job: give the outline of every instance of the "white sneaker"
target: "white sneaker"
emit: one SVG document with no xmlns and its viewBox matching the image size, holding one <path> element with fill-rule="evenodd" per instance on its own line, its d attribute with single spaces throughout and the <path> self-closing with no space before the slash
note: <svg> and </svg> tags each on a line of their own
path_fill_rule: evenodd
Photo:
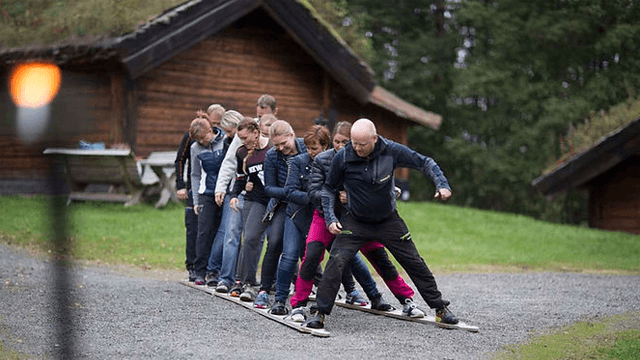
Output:
<svg viewBox="0 0 640 360">
<path fill-rule="evenodd" d="M 402 312 L 403 315 L 408 316 L 412 318 L 423 318 L 426 314 L 421 310 L 413 303 L 412 299 L 408 298 L 405 302 Z"/>
<path fill-rule="evenodd" d="M 291 315 L 291 319 L 295 322 L 301 323 L 305 321 L 304 308 L 302 307 L 298 307 L 293 309 Z"/>
</svg>

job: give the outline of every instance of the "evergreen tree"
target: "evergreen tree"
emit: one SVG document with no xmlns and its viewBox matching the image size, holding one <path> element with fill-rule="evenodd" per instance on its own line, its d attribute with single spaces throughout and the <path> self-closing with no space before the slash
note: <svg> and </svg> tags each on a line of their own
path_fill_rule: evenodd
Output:
<svg viewBox="0 0 640 360">
<path fill-rule="evenodd" d="M 452 199 L 454 203 L 482 208 L 521 213 L 552 220 L 578 222 L 584 215 L 584 199 L 576 192 L 561 196 L 555 203 L 548 203 L 530 185 L 552 158 L 559 155 L 559 140 L 571 123 L 577 123 L 591 112 L 608 108 L 633 96 L 640 85 L 640 22 L 640 5 L 630 0 L 588 0 L 520 1 L 514 0 L 406 1 L 348 0 L 349 12 L 359 14 L 372 45 L 370 62 L 382 84 L 408 101 L 444 116 L 442 127 L 438 132 L 418 127 L 410 129 L 410 146 L 437 159 L 450 179 L 455 195 Z M 432 191 L 422 177 L 411 176 L 413 198 L 429 198 Z"/>
</svg>

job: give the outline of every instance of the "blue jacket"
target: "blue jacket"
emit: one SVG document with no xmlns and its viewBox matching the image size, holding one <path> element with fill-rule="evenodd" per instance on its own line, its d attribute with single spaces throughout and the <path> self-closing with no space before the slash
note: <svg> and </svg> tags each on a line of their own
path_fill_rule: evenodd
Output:
<svg viewBox="0 0 640 360">
<path fill-rule="evenodd" d="M 295 156 L 289 168 L 289 172 L 285 187 L 288 203 L 286 213 L 294 222 L 302 234 L 306 234 L 310 226 L 314 208 L 308 193 L 309 185 L 309 175 L 312 161 L 310 156 L 307 152 Z"/>
<path fill-rule="evenodd" d="M 264 168 L 265 191 L 267 196 L 271 198 L 266 210 L 266 212 L 274 211 L 279 202 L 286 202 L 286 195 L 285 186 L 289 170 L 288 161 L 291 161 L 292 156 L 285 156 L 280 151 L 276 151 L 275 147 L 273 147 L 266 153 Z M 306 153 L 306 146 L 305 146 L 302 138 L 295 138 L 295 144 L 299 154 Z"/>
<path fill-rule="evenodd" d="M 213 196 L 220 166 L 224 157 L 224 132 L 216 126 L 213 130 L 216 135 L 213 139 L 207 146 L 203 146 L 196 142 L 191 145 L 191 180 L 193 191 L 194 206 L 199 205 L 199 196 L 204 195 Z"/>
<path fill-rule="evenodd" d="M 337 191 L 343 188 L 347 191 L 348 202 L 346 206 L 348 212 L 358 221 L 369 223 L 374 223 L 382 221 L 392 215 L 396 210 L 394 174 L 395 168 L 405 167 L 421 171 L 433 181 L 437 190 L 444 188 L 450 189 L 448 182 L 438 165 L 432 158 L 420 154 L 405 146 L 379 136 L 372 153 L 366 158 L 359 157 L 355 152 L 350 142 L 340 151 L 335 156 L 322 193 L 322 202 L 327 226 L 338 221 L 333 208 Z"/>
</svg>

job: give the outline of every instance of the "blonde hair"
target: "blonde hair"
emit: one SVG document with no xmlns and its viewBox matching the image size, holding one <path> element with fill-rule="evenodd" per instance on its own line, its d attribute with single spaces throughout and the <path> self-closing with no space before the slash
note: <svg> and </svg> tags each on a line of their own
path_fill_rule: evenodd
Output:
<svg viewBox="0 0 640 360">
<path fill-rule="evenodd" d="M 287 122 L 283 120 L 278 120 L 273 123 L 269 129 L 269 137 L 272 138 L 275 136 L 283 135 L 294 134 L 293 130 L 290 124 Z"/>
<path fill-rule="evenodd" d="M 207 114 L 210 116 L 212 113 L 218 116 L 218 118 L 222 119 L 225 115 L 225 108 L 219 104 L 211 104 L 207 109 Z"/>
<path fill-rule="evenodd" d="M 235 110 L 229 110 L 225 112 L 224 116 L 221 120 L 220 127 L 228 129 L 233 128 L 237 128 L 239 123 L 243 119 L 243 115 L 237 111 Z"/>
</svg>

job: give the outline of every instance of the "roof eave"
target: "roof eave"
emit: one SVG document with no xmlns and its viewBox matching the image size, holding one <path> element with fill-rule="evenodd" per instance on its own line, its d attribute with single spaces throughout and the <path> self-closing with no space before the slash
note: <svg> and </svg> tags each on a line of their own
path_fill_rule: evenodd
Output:
<svg viewBox="0 0 640 360">
<path fill-rule="evenodd" d="M 387 90 L 380 86 L 375 86 L 369 97 L 369 102 L 370 102 L 388 110 L 395 114 L 399 117 L 407 119 L 423 126 L 429 127 L 435 130 L 438 130 L 442 122 L 442 118 L 440 115 L 426 111 L 418 107 L 403 100 Z"/>
<path fill-rule="evenodd" d="M 599 175 L 607 171 L 633 155 L 640 154 L 640 118 L 614 131 L 603 137 L 593 146 L 570 158 L 549 173 L 538 177 L 531 182 L 532 186 L 545 195 L 549 195 L 575 187 L 581 187 Z"/>
</svg>

